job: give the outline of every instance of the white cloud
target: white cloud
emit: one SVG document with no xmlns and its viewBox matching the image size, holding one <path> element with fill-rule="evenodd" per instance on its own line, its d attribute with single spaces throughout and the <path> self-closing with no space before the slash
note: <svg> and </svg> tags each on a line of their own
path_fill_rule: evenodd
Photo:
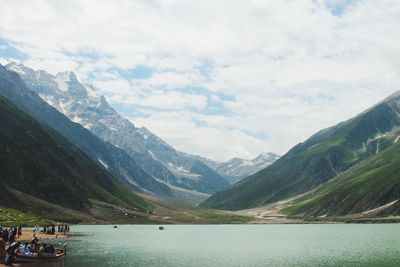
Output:
<svg viewBox="0 0 400 267">
<path fill-rule="evenodd" d="M 213 157 L 221 159 L 224 158 L 231 158 L 241 154 L 244 157 L 253 157 L 252 153 L 249 153 L 249 149 L 258 150 L 264 145 L 262 140 L 250 136 L 240 131 L 235 129 L 225 132 L 213 126 L 207 127 L 198 127 L 192 120 L 192 115 L 187 112 L 180 112 L 175 111 L 171 112 L 155 113 L 144 119 L 133 118 L 134 123 L 141 126 L 145 126 L 152 131 L 158 133 L 172 143 L 177 149 L 191 151 L 195 151 L 200 155 L 210 155 L 210 148 L 213 148 Z"/>
<path fill-rule="evenodd" d="M 38 0 L 26 1 L 4 0 L 0 2 L 0 37 L 8 41 L 16 49 L 28 55 L 22 61 L 34 68 L 43 68 L 53 73 L 67 69 L 75 70 L 83 80 L 94 83 L 110 100 L 117 110 L 123 104 L 125 114 L 129 116 L 129 106 L 146 111 L 147 117 L 129 117 L 136 124 L 146 126 L 173 145 L 185 151 L 224 160 L 232 156 L 254 156 L 262 150 L 283 153 L 318 130 L 355 115 L 400 87 L 400 36 L 398 32 L 400 25 L 400 2 L 393 0 L 371 0 L 357 1 L 333 0 L 261 1 L 257 0 L 239 1 L 217 0 L 191 1 L 133 1 L 127 0 L 105 1 L 73 0 L 65 2 Z M 119 73 L 114 69 L 127 70 L 143 65 L 153 71 L 149 78 L 141 79 Z M 223 111 L 201 112 L 211 103 L 218 106 Z M 188 92 L 180 90 L 186 87 L 205 87 L 203 92 Z M 1 62 L 11 58 L 0 49 Z M 197 126 L 193 120 L 202 120 L 207 125 Z M 220 94 L 231 96 L 229 102 Z"/>
</svg>

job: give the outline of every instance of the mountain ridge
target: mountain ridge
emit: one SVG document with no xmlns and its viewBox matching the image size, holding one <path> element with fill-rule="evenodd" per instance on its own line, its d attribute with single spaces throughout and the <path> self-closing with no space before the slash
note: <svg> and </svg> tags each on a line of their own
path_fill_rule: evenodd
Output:
<svg viewBox="0 0 400 267">
<path fill-rule="evenodd" d="M 370 214 L 374 213 L 375 216 L 391 216 L 400 214 L 400 207 L 399 203 L 400 195 L 400 143 L 396 141 L 394 145 L 369 159 L 354 166 L 323 185 L 313 192 L 292 202 L 289 207 L 285 208 L 283 212 L 291 216 L 318 217 L 324 216 L 325 217 L 346 216 L 354 214 Z"/>
<path fill-rule="evenodd" d="M 270 165 L 274 162 L 279 159 L 279 156 L 271 152 L 263 152 L 256 157 L 252 159 L 233 158 L 229 160 L 224 162 L 220 162 L 208 159 L 203 157 L 198 158 L 222 176 L 226 178 L 231 184 L 233 184 L 245 178 L 254 174 Z"/>
<path fill-rule="evenodd" d="M 237 183 L 233 186 L 215 194 L 202 203 L 200 206 L 233 210 L 250 208 L 263 205 L 281 200 L 306 192 L 315 188 L 362 161 L 390 147 L 400 135 L 400 97 L 392 97 L 348 120 L 318 132 L 303 142 L 295 146 L 273 164 L 267 168 Z"/>
<path fill-rule="evenodd" d="M 162 195 L 171 195 L 170 189 L 165 185 L 157 181 L 141 169 L 131 157 L 122 150 L 108 143 L 103 141 L 79 124 L 73 122 L 53 107 L 46 102 L 34 92 L 28 89 L 17 73 L 8 70 L 0 64 L 0 94 L 7 98 L 25 112 L 28 113 L 37 120 L 55 129 L 61 133 L 71 142 L 76 145 L 94 161 L 101 165 L 114 175 L 121 181 L 135 187 L 137 191 L 141 188 L 152 190 Z"/>
</svg>

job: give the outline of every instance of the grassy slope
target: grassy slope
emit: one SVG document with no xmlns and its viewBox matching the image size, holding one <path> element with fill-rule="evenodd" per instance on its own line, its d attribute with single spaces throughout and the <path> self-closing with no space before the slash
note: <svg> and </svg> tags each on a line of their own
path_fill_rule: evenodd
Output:
<svg viewBox="0 0 400 267">
<path fill-rule="evenodd" d="M 351 214 L 359 213 L 374 209 L 391 202 L 400 199 L 400 145 L 399 143 L 394 146 L 361 163 L 345 172 L 322 186 L 314 192 L 303 197 L 295 201 L 292 206 L 284 210 L 285 214 L 292 215 L 313 216 L 341 216 Z M 381 212 L 380 215 L 398 215 L 400 210 L 399 203 L 395 203 L 393 206 Z"/>
<path fill-rule="evenodd" d="M 143 210 L 151 208 L 149 204 L 139 197 L 92 161 L 78 149 L 55 131 L 39 123 L 2 97 L 0 97 L 0 181 L 8 188 L 20 191 L 46 201 L 79 211 L 85 210 L 90 203 L 89 199 L 95 199 L 119 205 L 135 207 Z M 26 206 L 14 194 L 10 193 L 5 187 L 0 200 L 0 204 L 22 209 Z"/>
<path fill-rule="evenodd" d="M 237 183 L 231 187 L 215 194 L 200 205 L 200 206 L 221 209 L 234 210 L 245 209 L 270 203 L 303 193 L 315 188 L 356 164 L 375 154 L 378 141 L 381 150 L 391 146 L 398 133 L 393 133 L 377 141 L 371 140 L 380 133 L 390 131 L 399 126 L 400 122 L 396 113 L 400 110 L 397 104 L 392 102 L 381 104 L 353 119 L 322 131 L 316 134 L 303 143 L 296 146 L 276 162 L 265 169 Z"/>
<path fill-rule="evenodd" d="M 0 225 L 4 226 L 15 227 L 19 225 L 27 225 L 31 226 L 36 225 L 45 225 L 50 223 L 49 221 L 42 219 L 37 216 L 33 215 L 29 213 L 25 213 L 9 208 L 0 208 Z"/>
<path fill-rule="evenodd" d="M 9 226 L 16 225 L 20 225 L 31 226 L 37 224 L 45 224 L 55 222 L 61 222 L 91 224 L 219 224 L 246 223 L 250 222 L 254 219 L 251 217 L 215 210 L 204 209 L 170 201 L 154 196 L 142 194 L 141 196 L 148 202 L 152 203 L 153 207 L 153 211 L 145 211 L 132 208 L 121 207 L 121 206 L 94 200 L 91 201 L 91 206 L 89 211 L 81 212 L 65 208 L 61 206 L 46 202 L 17 192 L 12 192 L 19 195 L 19 199 L 26 205 L 31 207 L 31 211 L 26 213 L 7 208 L 7 212 L 3 215 L 0 211 L 0 225 L 5 225 Z M 40 219 L 45 217 L 46 220 Z"/>
</svg>

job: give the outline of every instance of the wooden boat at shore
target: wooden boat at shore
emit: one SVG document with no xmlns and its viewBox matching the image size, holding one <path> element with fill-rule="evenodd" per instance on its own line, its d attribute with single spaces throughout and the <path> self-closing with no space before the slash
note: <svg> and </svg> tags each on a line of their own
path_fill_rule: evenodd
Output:
<svg viewBox="0 0 400 267">
<path fill-rule="evenodd" d="M 38 262 L 53 261 L 63 259 L 66 253 L 65 250 L 61 249 L 55 249 L 55 253 L 45 253 L 30 255 L 19 253 L 16 254 L 15 261 L 16 263 L 31 262 Z"/>
</svg>

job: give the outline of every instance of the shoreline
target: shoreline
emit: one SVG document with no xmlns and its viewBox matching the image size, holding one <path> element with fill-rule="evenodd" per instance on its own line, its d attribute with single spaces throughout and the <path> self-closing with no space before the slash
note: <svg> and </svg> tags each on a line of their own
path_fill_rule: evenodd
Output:
<svg viewBox="0 0 400 267">
<path fill-rule="evenodd" d="M 61 233 L 53 235 L 49 234 L 37 233 L 35 233 L 35 237 L 36 237 L 41 241 L 48 240 L 63 239 L 68 237 L 69 235 L 70 234 L 65 234 L 65 235 Z M 33 230 L 22 230 L 22 235 L 15 239 L 18 241 L 22 243 L 25 242 L 29 242 L 34 236 Z M 22 264 L 14 264 L 11 266 L 25 266 Z M 6 265 L 0 263 L 0 267 L 6 267 Z"/>
<path fill-rule="evenodd" d="M 68 234 L 56 233 L 55 235 L 39 233 L 35 233 L 35 237 L 36 237 L 40 240 L 45 240 L 62 239 L 68 237 Z M 22 235 L 15 239 L 20 242 L 26 241 L 30 241 L 34 236 L 33 230 L 22 230 Z"/>
</svg>

